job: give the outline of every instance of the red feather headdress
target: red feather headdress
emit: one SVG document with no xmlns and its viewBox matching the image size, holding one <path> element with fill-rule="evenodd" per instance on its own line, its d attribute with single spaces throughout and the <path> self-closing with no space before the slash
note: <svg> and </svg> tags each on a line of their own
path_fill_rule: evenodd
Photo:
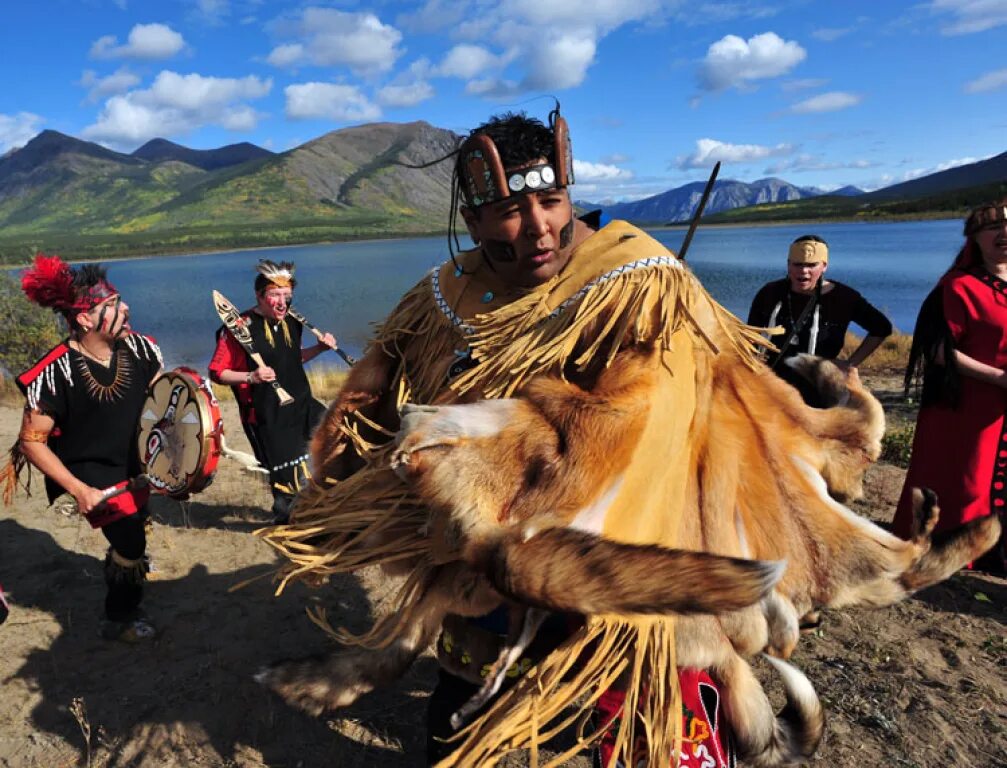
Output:
<svg viewBox="0 0 1007 768">
<path fill-rule="evenodd" d="M 95 266 L 74 270 L 57 255 L 50 256 L 40 253 L 36 255 L 34 266 L 26 271 L 22 278 L 22 290 L 32 302 L 65 314 L 89 310 L 118 291 L 105 279 L 104 270 Z"/>
</svg>

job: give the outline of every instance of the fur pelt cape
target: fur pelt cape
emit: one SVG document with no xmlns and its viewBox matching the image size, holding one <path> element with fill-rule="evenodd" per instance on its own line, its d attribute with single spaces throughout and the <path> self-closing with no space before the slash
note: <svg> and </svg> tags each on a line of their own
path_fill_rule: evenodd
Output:
<svg viewBox="0 0 1007 768">
<path fill-rule="evenodd" d="M 626 465 L 614 501 L 607 507 L 601 533 L 617 542 L 679 546 L 682 517 L 695 509 L 695 461 L 691 453 L 694 417 L 710 377 L 708 361 L 723 351 L 748 366 L 763 338 L 714 302 L 687 268 L 664 245 L 626 222 L 614 221 L 579 244 L 563 271 L 545 284 L 486 311 L 478 251 L 463 253 L 459 271 L 449 263 L 434 270 L 404 297 L 379 330 L 370 351 L 379 348 L 392 363 L 387 376 L 387 399 L 395 405 L 462 402 L 511 396 L 535 376 L 590 377 L 609 366 L 622 352 L 643 347 L 658 359 L 656 380 L 641 436 Z M 674 617 L 595 616 L 458 736 L 464 742 L 445 765 L 488 766 L 510 749 L 536 746 L 590 707 L 617 680 L 626 687 L 628 708 L 642 716 L 623 718 L 615 751 L 629 765 L 634 743 L 646 739 L 650 765 L 667 765 L 679 738 L 681 708 L 677 686 Z M 389 442 L 398 424 L 373 408 L 340 408 L 338 400 L 324 428 L 342 433 L 325 438 L 364 459 L 364 467 L 342 482 L 320 481 L 299 498 L 291 524 L 259 533 L 290 560 L 281 573 L 279 590 L 295 579 L 321 584 L 330 576 L 377 564 L 406 566 L 410 572 L 392 613 L 361 638 L 330 628 L 341 641 L 385 648 L 402 631 L 433 572 L 444 565 L 443 545 L 429 534 L 427 510 L 389 467 Z M 477 364 L 447 382 L 449 368 L 467 351 Z M 323 459 L 338 462 L 338 449 Z"/>
</svg>

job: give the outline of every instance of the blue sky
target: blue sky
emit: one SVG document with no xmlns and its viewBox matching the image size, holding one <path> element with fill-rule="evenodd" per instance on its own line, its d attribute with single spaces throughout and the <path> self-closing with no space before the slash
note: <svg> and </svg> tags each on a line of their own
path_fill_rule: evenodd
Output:
<svg viewBox="0 0 1007 768">
<path fill-rule="evenodd" d="M 1007 0 L 820 0 L 706 2 L 674 0 L 436 0 L 416 2 L 291 2 L 256 0 L 37 0 L 4 3 L 0 45 L 6 64 L 0 90 L 0 154 L 48 127 L 128 152 L 157 135 L 199 149 L 247 140 L 280 152 L 332 130 L 364 122 L 424 120 L 462 133 L 495 112 L 515 107 L 544 118 L 551 104 L 542 94 L 557 95 L 571 126 L 580 199 L 635 199 L 706 177 L 715 160 L 725 161 L 721 177 L 749 181 L 773 175 L 803 186 L 876 188 L 1007 151 Z"/>
</svg>

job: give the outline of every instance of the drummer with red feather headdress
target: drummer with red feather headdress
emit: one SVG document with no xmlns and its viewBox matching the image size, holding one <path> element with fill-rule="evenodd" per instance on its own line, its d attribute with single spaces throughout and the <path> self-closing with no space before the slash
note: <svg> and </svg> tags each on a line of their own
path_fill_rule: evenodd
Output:
<svg viewBox="0 0 1007 768">
<path fill-rule="evenodd" d="M 29 463 L 43 472 L 49 501 L 65 493 L 74 497 L 77 507 L 110 542 L 104 568 L 106 585 L 104 637 L 134 642 L 155 636 L 155 628 L 140 610 L 146 572 L 146 489 L 122 494 L 103 502 L 103 490 L 126 483 L 140 471 L 135 443 L 136 429 L 149 384 L 159 375 L 162 365 L 160 350 L 151 338 L 132 332 L 129 322 L 129 308 L 100 265 L 69 266 L 58 257 L 39 254 L 22 279 L 22 288 L 30 300 L 63 316 L 70 335 L 15 380 L 26 398 L 22 427 L 11 454 L 5 501 L 10 501 L 19 475 L 27 468 L 26 491 L 30 483 Z"/>
</svg>

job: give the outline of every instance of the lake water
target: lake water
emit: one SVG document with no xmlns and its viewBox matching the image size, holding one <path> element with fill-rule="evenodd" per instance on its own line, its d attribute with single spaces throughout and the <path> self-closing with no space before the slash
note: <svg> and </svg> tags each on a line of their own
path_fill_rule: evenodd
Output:
<svg viewBox="0 0 1007 768">
<path fill-rule="evenodd" d="M 297 263 L 296 305 L 313 324 L 335 333 L 344 349 L 358 356 L 369 337 L 373 323 L 380 320 L 426 271 L 447 258 L 444 237 L 330 244 L 109 262 L 109 276 L 130 304 L 133 327 L 158 339 L 168 368 L 185 363 L 203 369 L 213 351 L 215 329 L 220 325 L 211 301 L 211 289 L 217 289 L 243 309 L 253 304 L 254 266 L 258 259 L 291 260 Z M 920 302 L 951 262 L 962 242 L 960 220 L 918 222 L 817 224 L 764 227 L 712 228 L 698 230 L 687 255 L 688 263 L 714 297 L 733 312 L 744 318 L 757 289 L 767 281 L 785 276 L 787 247 L 794 238 L 810 232 L 822 236 L 830 245 L 829 277 L 853 286 L 890 317 L 899 330 L 911 332 Z M 681 245 L 684 229 L 654 231 L 655 238 L 675 250 Z M 336 355 L 326 354 L 317 358 L 318 363 L 337 363 Z"/>
</svg>

